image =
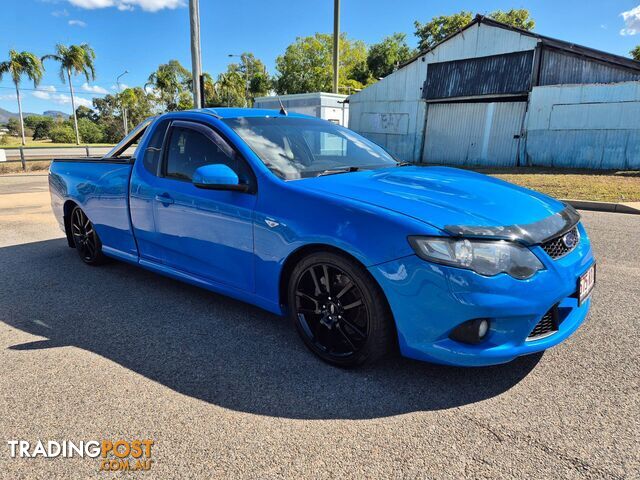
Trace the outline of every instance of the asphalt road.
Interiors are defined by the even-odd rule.
[[[85,266],[67,246],[49,210],[46,176],[0,177],[0,411],[0,478],[119,478],[124,475],[99,472],[96,459],[11,459],[6,439],[57,440],[148,438],[155,440],[152,470],[125,478],[533,478],[640,478],[640,366],[640,216],[582,212],[599,261],[598,282],[591,317],[572,338],[550,351],[498,367],[475,369],[442,367],[397,358],[364,370],[344,371],[327,366],[308,353],[286,321],[247,305],[117,262],[98,268]]]

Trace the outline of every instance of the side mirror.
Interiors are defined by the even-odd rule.
[[[198,168],[194,173],[192,182],[197,188],[216,190],[228,190],[246,192],[249,190],[249,186],[245,184],[240,184],[237,174],[230,168],[226,165],[222,164],[210,164]]]

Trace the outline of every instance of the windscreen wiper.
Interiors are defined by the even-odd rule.
[[[412,162],[402,161],[398,161],[396,164],[397,167],[411,166],[414,165]]]
[[[324,170],[324,171],[318,174],[318,176],[322,176],[346,173],[359,171],[360,167],[352,166],[349,167],[341,168]]]

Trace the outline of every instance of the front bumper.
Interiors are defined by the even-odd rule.
[[[462,269],[429,263],[414,255],[371,267],[370,271],[384,290],[396,322],[401,353],[407,357],[438,363],[463,366],[485,366],[509,362],[519,356],[539,352],[558,344],[571,335],[585,319],[590,307],[591,299],[578,306],[576,294],[578,277],[594,262],[589,239],[580,223],[581,243],[566,256],[553,261],[539,246],[532,249],[547,268],[527,280],[517,280],[505,274],[487,277]],[[477,318],[488,318],[490,322],[489,334],[477,345],[461,343],[448,338],[451,331],[463,322]],[[540,319],[555,305],[559,308],[561,322],[556,333],[536,340],[526,340]]]

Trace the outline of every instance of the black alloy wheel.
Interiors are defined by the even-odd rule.
[[[331,253],[316,253],[304,259],[293,271],[289,287],[289,304],[293,322],[306,345],[322,359],[332,364],[344,367],[351,367],[371,362],[385,354],[389,349],[394,331],[386,302],[380,289],[363,267],[351,259]]]
[[[102,245],[93,225],[81,208],[76,206],[72,211],[70,223],[71,233],[75,247],[81,259],[86,263],[90,265],[97,265],[103,263],[105,258],[102,252]]]

